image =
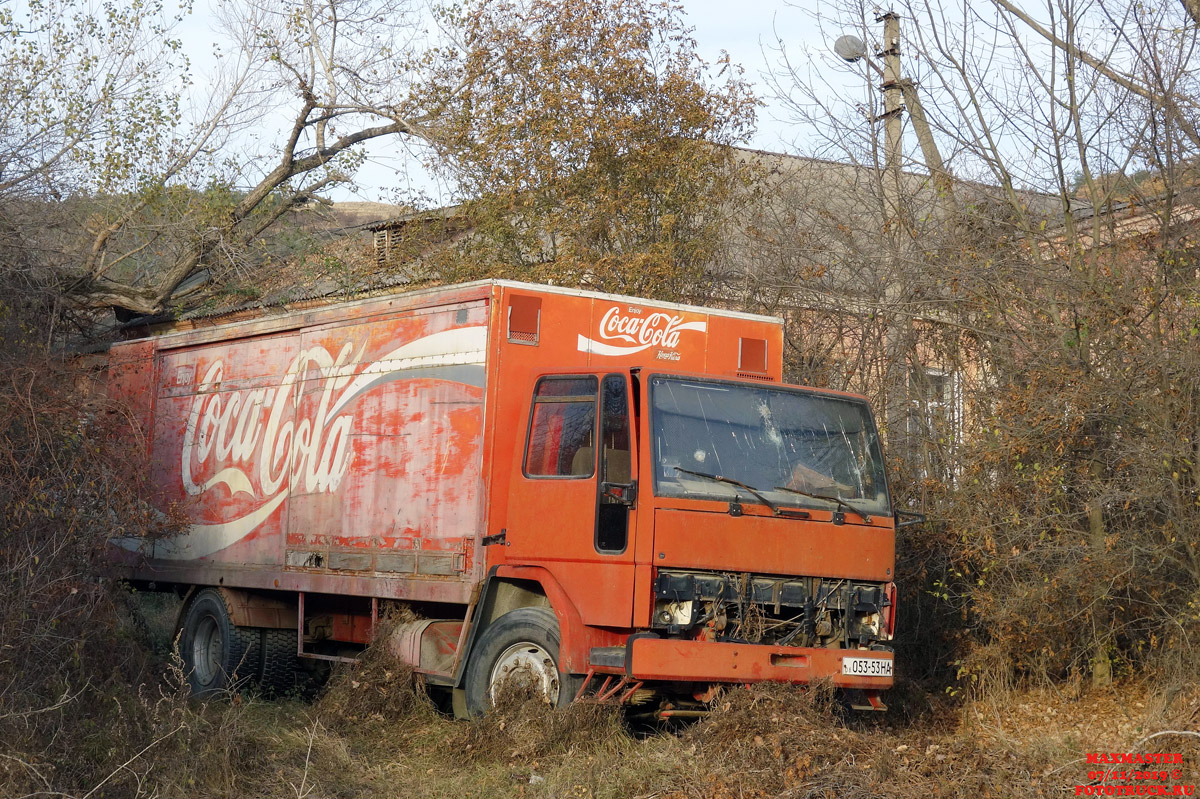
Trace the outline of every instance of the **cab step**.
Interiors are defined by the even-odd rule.
[[[615,669],[624,670],[627,650],[625,646],[614,646],[610,647],[595,647],[590,649],[589,656],[589,666],[600,669]]]

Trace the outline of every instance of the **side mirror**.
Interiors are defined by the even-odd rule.
[[[896,510],[894,514],[895,524],[896,529],[914,526],[924,523],[927,517],[923,514],[909,511]]]

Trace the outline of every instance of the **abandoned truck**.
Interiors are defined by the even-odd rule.
[[[486,281],[183,327],[111,346],[107,390],[128,407],[129,430],[145,448],[147,494],[155,507],[184,521],[180,533],[154,538],[114,537],[112,570],[139,587],[180,592],[179,646],[193,692],[208,695],[244,679],[286,690],[300,663],[354,657],[391,609],[389,646],[433,688],[446,691],[458,713],[483,713],[509,678],[560,706],[580,697],[637,704],[660,716],[693,714],[723,684],[833,680],[860,707],[883,708],[879,693],[892,684],[896,594],[893,581],[895,524],[872,410],[863,397],[782,385],[782,322],[774,318],[507,281]]]

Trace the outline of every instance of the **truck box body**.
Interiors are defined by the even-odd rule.
[[[181,509],[190,523],[186,536],[152,542],[145,565],[159,580],[454,601],[468,599],[485,512],[482,479],[486,383],[499,355],[486,291],[476,290],[401,300],[387,299],[296,313],[227,327],[197,329],[112,348],[113,382],[136,398],[148,437],[150,476],[156,506]],[[136,382],[123,375],[138,369]]]
[[[149,496],[156,507],[185,517],[183,533],[157,540],[113,538],[114,561],[123,577],[154,585],[209,586],[272,598],[314,596],[401,600],[461,608],[457,680],[474,632],[501,612],[479,613],[502,581],[543,596],[560,621],[563,671],[706,682],[782,679],[803,682],[838,663],[792,660],[799,649],[725,642],[699,606],[723,607],[740,574],[742,594],[759,580],[780,614],[781,591],[819,615],[830,602],[850,602],[850,581],[863,581],[853,599],[886,616],[894,556],[894,528],[881,471],[867,476],[861,502],[885,511],[874,515],[820,495],[849,492],[851,477],[797,478],[765,504],[723,478],[753,464],[779,436],[774,427],[752,434],[772,412],[787,416],[791,397],[839,428],[838,436],[874,439],[866,402],[833,392],[779,395],[783,328],[773,318],[502,281],[487,281],[331,305],[189,329],[114,345],[109,356],[109,392],[130,407],[131,429],[144,436]],[[698,663],[670,665],[702,622],[709,627]],[[847,677],[840,684],[884,688],[891,676]],[[782,499],[803,497],[809,508],[780,511]],[[768,467],[761,480],[782,483],[791,473]],[[686,613],[668,601],[681,590],[691,592]],[[890,652],[860,647],[864,659],[890,660]],[[807,478],[839,487],[806,493]],[[349,621],[347,640],[364,640],[363,628]],[[630,655],[621,666],[606,666],[617,649]],[[859,449],[856,478],[873,452]],[[298,620],[302,649],[307,634],[302,603]]]

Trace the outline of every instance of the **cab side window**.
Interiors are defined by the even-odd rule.
[[[621,553],[627,548],[629,511],[627,503],[605,489],[609,486],[626,486],[631,483],[631,458],[628,390],[625,376],[615,374],[606,376],[603,381],[602,424],[602,482],[598,506],[595,544],[597,551],[604,553]]]
[[[596,377],[546,377],[538,381],[534,393],[524,467],[525,475],[531,477],[583,478],[594,476],[596,467],[595,436],[598,383]]]

